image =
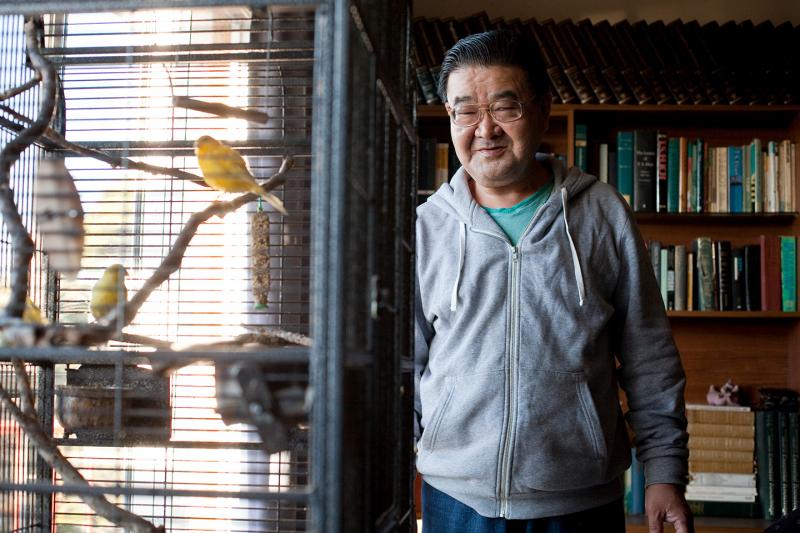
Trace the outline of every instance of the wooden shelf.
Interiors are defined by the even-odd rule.
[[[760,533],[770,525],[770,522],[760,519],[723,518],[709,517],[695,517],[695,529],[696,533]],[[643,515],[631,515],[626,517],[626,533],[648,533],[647,517]],[[665,525],[664,528],[665,533],[674,531],[671,525]]]
[[[800,316],[800,312],[764,311],[667,311],[668,317],[673,318],[708,319],[781,319],[797,320]]]
[[[798,213],[793,212],[789,213],[663,213],[635,213],[634,217],[639,224],[666,224],[670,225],[681,224],[688,224],[695,225],[699,224],[750,225],[791,225],[798,217]]]

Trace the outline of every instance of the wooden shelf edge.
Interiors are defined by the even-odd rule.
[[[673,318],[706,319],[781,319],[797,320],[800,316],[800,312],[764,311],[675,311],[671,310],[667,312],[668,317]]]
[[[657,223],[669,224],[682,223],[695,225],[699,223],[741,224],[753,225],[772,224],[790,225],[799,217],[797,212],[785,212],[783,213],[634,213],[634,217],[638,223],[659,224]]]

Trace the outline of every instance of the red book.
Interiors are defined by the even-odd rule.
[[[761,297],[762,309],[768,311],[781,311],[781,278],[780,245],[778,237],[761,235],[760,237],[761,255]]]

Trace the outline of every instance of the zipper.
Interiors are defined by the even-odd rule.
[[[511,279],[510,321],[509,348],[509,358],[507,382],[508,386],[508,403],[509,409],[505,431],[504,446],[501,462],[501,479],[500,486],[501,494],[500,498],[501,504],[500,515],[506,518],[508,514],[508,503],[510,488],[512,450],[511,439],[516,422],[517,388],[517,374],[519,315],[519,282],[520,272],[519,249],[515,246],[512,252]]]

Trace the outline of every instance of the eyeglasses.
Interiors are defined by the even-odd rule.
[[[532,98],[525,102],[521,102],[516,100],[504,99],[493,102],[487,106],[483,106],[476,104],[457,104],[448,110],[453,124],[463,127],[473,126],[481,122],[484,116],[484,110],[488,111],[489,115],[496,121],[502,123],[513,122],[520,119],[523,115],[523,108]]]

